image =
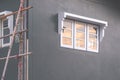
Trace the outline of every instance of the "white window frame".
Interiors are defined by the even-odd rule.
[[[62,38],[63,40],[62,35],[63,30],[61,30],[61,35],[60,38],[61,36],[60,40],[61,38],[60,42],[62,47],[71,48],[73,48],[73,43],[74,45],[73,40],[73,21],[72,24],[72,45],[70,46],[62,44]],[[62,22],[62,27],[63,25],[64,19]]]
[[[106,32],[104,32],[107,26],[108,26],[108,22],[106,21],[96,19],[83,16],[78,15],[65,12],[60,12],[58,15],[58,32],[61,36],[60,39],[61,37],[60,41],[61,47],[72,48],[81,50],[85,50],[95,52],[99,52],[99,44],[102,40],[104,36],[104,33]],[[93,24],[100,26],[99,27],[99,29],[97,29],[99,33],[97,33],[98,38],[97,41],[97,50],[92,50],[88,49],[87,45],[89,40],[86,40],[89,38],[87,37],[89,36],[86,36],[87,35],[88,35],[88,32],[87,34],[86,33],[85,31],[85,33],[86,35],[85,35],[85,39],[86,38],[88,38],[84,40],[86,41],[85,42],[85,49],[79,48],[78,49],[75,45],[75,38],[73,38],[72,45],[72,47],[66,46],[62,44],[62,37],[61,33],[63,32],[61,32],[63,29],[63,23],[64,19],[71,19],[77,21],[83,22],[87,24],[87,23],[90,24],[88,23]],[[76,34],[74,33],[71,35]],[[89,29],[84,29],[87,30]],[[73,29],[75,29],[74,27]],[[74,32],[76,31],[72,31]],[[74,37],[73,35],[72,37]]]
[[[13,30],[13,15],[9,16],[5,18],[8,19],[8,27],[10,31],[10,34],[12,34]],[[10,45],[11,41],[11,37],[12,38],[10,35],[10,42],[8,43],[4,43],[3,39],[0,39],[1,41],[0,42],[2,42],[1,48],[2,47],[6,47]],[[2,11],[4,12],[0,12],[0,15],[6,15],[12,13],[11,11]],[[4,34],[3,30],[4,32],[3,27],[3,20],[1,18],[1,29],[2,27],[1,31],[2,33],[1,37],[5,35]]]

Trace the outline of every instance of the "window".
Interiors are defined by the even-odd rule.
[[[6,35],[11,34],[13,31],[13,15],[9,16],[3,19],[0,19],[0,37],[2,37]],[[1,39],[0,40],[0,47],[4,47],[9,46],[11,41],[11,37],[9,36]],[[8,14],[12,12],[8,11],[3,11],[5,12],[0,12],[0,16],[3,16]]]
[[[99,51],[99,46],[100,42],[104,36],[104,30],[106,25],[107,27],[107,22],[99,20],[98,20],[91,18],[81,16],[68,13],[63,13],[63,15],[60,14],[59,17],[59,26],[58,24],[59,28],[59,32],[61,36],[60,39],[61,37],[60,44],[61,42],[61,47],[73,48],[74,49],[84,50],[88,51],[97,52]]]

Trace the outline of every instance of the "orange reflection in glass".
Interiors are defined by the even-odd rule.
[[[72,46],[72,21],[70,20],[64,20],[63,26],[62,37],[62,44],[70,46]]]
[[[85,46],[85,41],[83,40],[76,40],[76,47],[80,47],[84,48]]]
[[[85,34],[82,32],[77,32],[76,35],[76,39],[85,39]]]
[[[65,29],[70,29],[71,31],[72,27],[72,21],[70,20],[64,20],[63,27]]]
[[[97,32],[97,28],[94,27],[94,25],[89,25],[89,33],[92,34],[96,34]]]
[[[84,33],[85,29],[85,24],[80,22],[76,22],[75,27],[76,27],[76,31],[83,31]]]
[[[70,45],[68,46],[72,45],[72,39],[71,38],[67,38],[63,37],[62,39],[62,43],[65,45]]]
[[[96,50],[97,50],[97,41],[92,39],[90,39],[89,42],[89,49]]]
[[[73,31],[64,29],[63,33],[62,33],[64,37],[72,37],[72,32]]]
[[[93,25],[89,25],[89,41],[88,48],[92,50],[97,50],[97,28]]]
[[[85,47],[85,24],[80,22],[76,22],[75,26],[76,30],[76,36],[75,34],[76,40],[76,45],[75,43],[76,47],[86,48]]]

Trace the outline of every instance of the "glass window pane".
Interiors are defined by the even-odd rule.
[[[8,19],[7,19],[3,21],[3,27],[8,27]]]
[[[89,38],[89,41],[96,42],[97,42],[97,38]]]
[[[67,30],[65,29],[62,34],[64,37],[72,37],[72,31],[71,30]]]
[[[80,22],[76,22],[75,27],[76,27],[76,31],[80,32],[79,31],[85,32],[85,24]]]
[[[72,28],[72,21],[70,20],[64,20],[63,24],[63,28],[66,29],[67,29],[71,30]]]
[[[89,34],[89,38],[97,39],[97,34]]]
[[[76,32],[76,39],[85,39],[85,33],[81,32]]]
[[[5,44],[10,42],[10,37],[5,37],[3,40],[4,45]]]
[[[89,42],[89,49],[93,50],[97,50],[97,42],[94,38],[94,40],[90,39]]]
[[[71,46],[72,44],[72,39],[71,38],[67,38],[63,37],[62,40],[62,44]]]
[[[98,46],[98,42],[97,44],[98,38],[98,31],[97,33],[98,29],[97,31],[98,28],[94,25],[89,25],[89,33],[88,31],[89,36],[88,34],[89,38],[88,45],[88,49],[93,50],[95,50],[96,51]]]
[[[93,25],[89,25],[89,34],[97,34],[97,28]]]
[[[74,45],[78,48],[85,48],[85,24],[81,22],[76,22],[75,25],[75,30],[76,28],[75,32],[76,30],[75,34],[76,32],[75,36],[76,40],[75,41],[76,44]]]
[[[3,36],[10,34],[10,32],[9,28],[5,28],[4,30],[3,28]],[[3,44],[9,43],[10,41],[10,36],[8,37],[3,38]]]
[[[63,45],[72,46],[72,21],[70,20],[66,20],[68,19],[64,20],[63,25],[62,38],[62,43]]]
[[[85,41],[83,40],[76,40],[76,47],[86,48],[85,47]]]
[[[3,35],[7,35],[11,33],[10,32],[9,28],[7,28],[3,30]]]

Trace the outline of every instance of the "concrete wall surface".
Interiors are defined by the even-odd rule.
[[[29,75],[30,79],[28,80],[120,80],[120,55],[119,51],[120,45],[119,46],[120,36],[119,38],[120,30],[120,21],[120,13],[119,9],[120,9],[119,5],[118,0],[29,0],[29,5],[34,7],[29,11],[29,32],[30,48],[30,52],[31,50],[32,54],[30,57],[29,66],[30,64],[29,71],[30,69]],[[67,12],[79,15],[93,18],[107,21],[108,22],[108,26],[105,31],[105,36],[100,44],[100,46],[99,53],[85,51],[79,50],[71,49],[60,47],[60,36],[57,31],[58,27],[58,13],[60,12]],[[2,0],[2,2],[0,2],[0,10],[4,10],[4,9],[13,11],[17,10],[19,5],[19,1],[18,0],[6,1]],[[6,80],[16,80],[17,77],[16,72],[17,69],[14,69],[13,65],[15,60],[14,60],[8,65],[12,66],[8,68],[8,72],[6,78]],[[4,53],[7,49],[8,48],[2,49],[4,48],[0,49],[0,57],[3,56],[3,51]],[[1,74],[3,66],[1,64],[0,67],[0,74]],[[9,74],[12,72],[13,70],[13,74]],[[2,64],[5,62],[0,62]],[[15,61],[15,65],[17,65],[16,63]]]

